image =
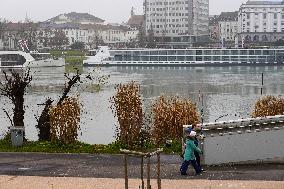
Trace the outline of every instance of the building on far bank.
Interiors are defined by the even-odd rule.
[[[233,47],[235,46],[235,42],[238,35],[238,11],[234,12],[223,12],[219,15],[215,15],[210,17],[209,26],[209,34],[211,42],[211,46],[214,47]]]
[[[218,18],[219,20],[219,15],[214,15],[209,17],[209,36],[211,43],[219,43],[220,41],[220,32]]]
[[[234,12],[222,12],[219,17],[218,21],[220,33],[219,34],[220,44],[221,42],[222,46],[233,47],[237,38],[238,32],[238,11]]]
[[[86,13],[81,13],[71,12],[69,13],[61,14],[46,21],[45,22],[45,23],[54,24],[65,24],[69,23],[78,24],[104,24],[105,20],[102,19],[94,16],[90,14]]]
[[[250,44],[264,44],[274,42],[280,39],[284,39],[284,0],[280,1],[249,1],[246,3],[241,5],[239,12],[239,42],[241,41],[242,45],[246,46]]]
[[[144,15],[136,15],[134,11],[134,8],[132,8],[131,13],[131,15],[127,23],[127,25],[131,27],[131,28],[135,28],[138,29],[142,27],[143,27],[144,23]]]
[[[194,44],[202,42],[208,42],[209,30],[209,0],[145,0],[144,5],[146,28],[146,34],[148,35],[152,34],[158,44],[173,47],[184,47],[191,46]]]

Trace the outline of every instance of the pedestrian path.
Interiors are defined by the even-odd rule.
[[[0,176],[0,189],[124,189],[124,179],[115,179],[93,178],[81,178],[67,177],[69,178],[61,177],[48,177],[14,176]],[[189,180],[162,180],[162,189],[284,189],[284,181],[228,181],[218,180],[220,181],[212,180]],[[139,189],[140,181],[137,179],[129,179],[129,189]],[[152,189],[156,189],[157,185],[155,180],[152,180]]]

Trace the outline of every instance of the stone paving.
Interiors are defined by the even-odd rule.
[[[0,188],[3,189],[124,189],[124,179],[109,179],[87,178],[80,178],[64,177],[60,178],[44,177],[33,177],[11,176],[0,176]],[[185,188],[194,189],[284,189],[284,181],[236,181],[196,180],[189,180],[162,180],[162,189],[187,189]],[[130,179],[129,182],[129,189],[139,189],[140,181],[137,179]],[[155,181],[151,182],[152,189],[157,189],[157,185]]]

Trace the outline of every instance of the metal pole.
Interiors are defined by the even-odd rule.
[[[157,179],[158,189],[161,189],[161,178],[160,171],[161,173],[160,168],[160,153],[157,153],[157,161],[158,159],[157,166]]]
[[[125,189],[128,189],[128,170],[127,166],[128,160],[128,154],[125,154],[124,156],[124,160],[125,174]]]

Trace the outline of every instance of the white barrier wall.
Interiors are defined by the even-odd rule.
[[[214,165],[230,163],[237,163],[249,161],[253,161],[266,160],[278,158],[284,158],[284,127],[283,121],[284,117],[278,117],[272,117],[265,119],[258,119],[241,120],[220,123],[208,124],[204,132],[206,137],[204,141],[203,149],[204,153],[204,164],[209,165]]]

